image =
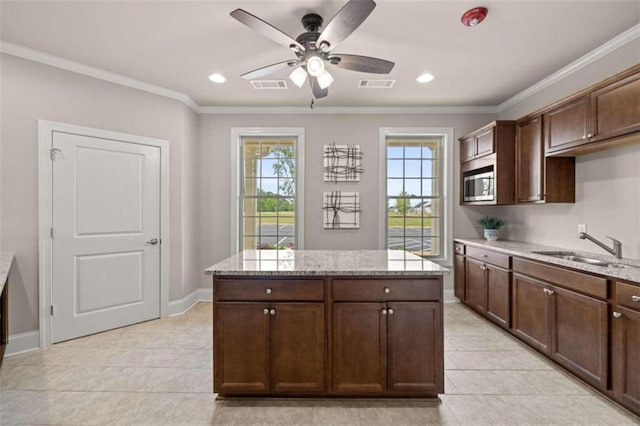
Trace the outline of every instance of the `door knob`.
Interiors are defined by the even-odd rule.
[[[159,240],[156,238],[154,238],[150,240],[145,243],[147,245],[154,245],[158,244]]]
[[[393,309],[389,309],[388,312],[391,316],[392,315],[394,314],[394,310]]]
[[[274,315],[276,314],[276,310],[275,309],[271,309],[269,313],[271,314],[269,315]]]
[[[640,302],[640,296],[632,295],[631,298],[633,302]]]
[[[267,288],[266,290],[266,294],[270,294],[272,293],[272,289],[271,288]]]
[[[390,289],[387,287],[384,288],[384,293],[387,294],[391,293],[390,292]]]
[[[621,313],[617,312],[613,312],[613,317],[615,318],[619,318],[623,315]]]
[[[263,312],[265,315],[269,314],[269,309],[265,308],[264,308]]]
[[[387,309],[382,309],[382,313],[383,315],[387,315]]]

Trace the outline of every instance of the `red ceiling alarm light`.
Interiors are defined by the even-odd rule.
[[[478,8],[473,8],[467,11],[462,15],[461,20],[462,24],[468,27],[472,27],[477,25],[481,23],[485,18],[488,12],[488,9],[484,7],[476,7]]]

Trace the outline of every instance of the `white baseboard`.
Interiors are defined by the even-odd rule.
[[[5,355],[7,357],[13,356],[40,349],[39,331],[34,331],[22,333],[9,336],[8,343],[6,348]]]
[[[183,314],[193,307],[197,303],[203,301],[212,301],[212,288],[201,288],[195,290],[191,293],[181,299],[174,301],[169,301],[169,316],[179,315]]]

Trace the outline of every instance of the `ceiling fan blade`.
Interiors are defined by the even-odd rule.
[[[298,43],[295,39],[263,20],[241,9],[236,9],[229,14],[231,16],[240,22],[258,32],[265,37],[270,39],[275,42],[289,48],[293,45],[298,47],[300,51],[304,51],[303,46]]]
[[[386,74],[390,73],[396,63],[387,60],[371,57],[357,55],[343,54],[333,54],[328,58],[330,63],[332,63],[339,68],[356,71],[379,74]],[[337,58],[340,60],[337,64],[332,61],[333,58]]]
[[[262,77],[276,72],[285,69],[292,67],[300,63],[298,62],[300,61],[290,60],[285,61],[263,67],[257,69],[246,73],[239,76],[244,79],[250,80]]]
[[[309,80],[312,90],[314,98],[319,99],[327,96],[328,94],[328,88],[322,89],[321,89],[319,85],[316,77],[309,76]]]
[[[328,51],[334,48],[347,38],[354,30],[360,26],[377,5],[373,0],[350,0],[331,20],[324,28],[319,37],[316,43],[318,47],[322,46],[323,42],[328,43],[328,47],[323,50]]]

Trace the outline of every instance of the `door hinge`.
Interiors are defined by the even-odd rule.
[[[52,317],[54,313],[54,307],[52,304],[50,307],[50,313]]]
[[[51,148],[50,151],[50,158],[52,161],[56,159],[56,156],[59,152],[61,155],[62,151],[60,149],[56,148]]]

